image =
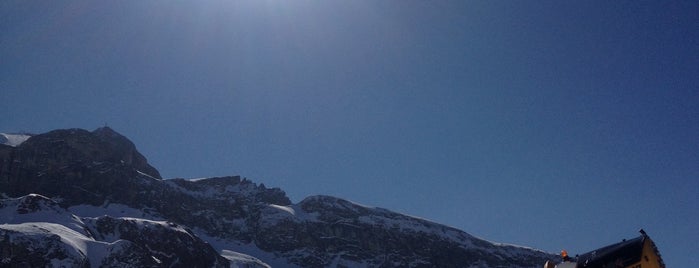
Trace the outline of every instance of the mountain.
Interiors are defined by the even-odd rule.
[[[0,208],[0,267],[30,266],[103,267],[345,267],[539,267],[548,259],[556,258],[548,253],[528,248],[494,243],[477,238],[463,231],[427,220],[405,215],[381,208],[369,207],[331,196],[312,196],[294,204],[281,189],[267,187],[237,176],[196,179],[162,179],[159,173],[127,138],[105,126],[92,132],[80,129],[57,130],[33,136],[10,145],[0,144]]]
[[[229,261],[219,255],[215,249],[192,233],[189,229],[171,222],[149,220],[134,218],[116,218],[106,215],[98,217],[77,217],[54,201],[41,195],[32,194],[15,199],[5,199],[0,202],[0,213],[5,223],[0,225],[0,251],[3,255],[0,259],[0,266],[21,267],[104,267],[159,267],[175,265],[185,267],[229,267]]]

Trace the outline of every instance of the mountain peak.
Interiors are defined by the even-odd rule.
[[[113,191],[112,187],[123,185],[128,181],[144,176],[161,179],[159,172],[147,162],[146,158],[137,151],[134,144],[125,137],[108,128],[101,128],[93,132],[75,128],[56,130],[34,136],[15,147],[4,146],[0,152],[0,187],[8,195],[17,197],[32,193],[42,194],[48,196],[65,196],[69,201],[99,204],[103,202],[106,195]]]
[[[105,125],[104,127],[100,127],[94,130],[93,133],[101,132],[105,132],[109,133],[120,134],[118,133],[108,126]]]
[[[93,134],[101,139],[105,141],[118,142],[122,144],[123,146],[128,147],[135,147],[135,145],[127,138],[113,129],[109,127],[105,126],[106,127],[101,127],[94,130],[92,133]]]
[[[149,165],[145,157],[138,152],[134,143],[124,136],[109,127],[105,126],[97,129],[91,133],[104,142],[113,153],[121,158],[119,161],[123,161],[126,165],[134,165],[142,172],[150,176],[160,179],[162,178],[157,170]]]

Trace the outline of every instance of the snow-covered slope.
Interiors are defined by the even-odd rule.
[[[19,145],[31,137],[31,135],[23,134],[12,134],[0,133],[0,144],[4,144],[6,145],[15,147]]]
[[[228,251],[227,258],[221,255],[209,244],[198,237],[185,227],[171,222],[122,217],[114,218],[109,216],[91,217],[79,217],[62,208],[52,200],[40,195],[33,194],[22,197],[0,200],[0,266],[61,267],[202,267],[255,267],[250,265],[260,261],[248,256]]]
[[[34,136],[16,147],[0,146],[0,196],[8,197],[0,201],[0,259],[5,264],[39,266],[58,264],[80,267],[116,266],[237,267],[538,267],[553,255],[528,248],[493,243],[475,237],[461,230],[420,218],[401,214],[380,208],[364,206],[332,196],[311,196],[298,203],[292,203],[282,190],[259,185],[239,176],[208,178],[192,180],[180,179],[162,180],[129,140],[110,129],[100,129],[93,132],[77,129],[55,131]],[[21,250],[28,247],[36,250]]]

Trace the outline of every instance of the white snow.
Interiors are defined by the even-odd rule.
[[[270,268],[272,267],[268,265],[256,258],[248,255],[233,251],[229,250],[221,250],[220,255],[227,259],[231,262],[230,268],[234,268],[245,267],[249,267],[254,264],[260,267]]]
[[[22,233],[29,236],[36,235],[54,234],[60,236],[62,241],[70,246],[80,254],[86,256],[87,248],[85,241],[91,240],[84,235],[62,225],[54,223],[40,222],[26,222],[28,223],[12,224],[0,224],[0,229],[10,230]]]
[[[19,224],[0,224],[0,229],[19,232],[24,236],[36,236],[37,238],[46,237],[53,235],[58,235],[66,247],[64,248],[68,254],[72,255],[74,259],[78,259],[88,258],[92,267],[98,267],[105,257],[109,256],[111,251],[118,249],[125,240],[119,240],[111,243],[96,241],[72,229],[60,224],[44,222],[28,222]],[[53,267],[68,267],[72,266],[68,259],[59,260],[54,258],[51,265],[59,265]],[[40,241],[43,239],[36,239]]]
[[[0,133],[0,143],[11,146],[15,147],[18,146],[25,141],[31,137],[30,135],[20,134],[12,134]]]
[[[9,224],[17,224],[29,222],[43,222],[59,224],[67,227],[77,232],[82,232],[83,230],[82,226],[83,224],[80,219],[57,205],[45,204],[43,202],[50,202],[49,199],[38,201],[41,207],[37,211],[33,211],[29,213],[21,214],[17,212],[18,206],[22,203],[24,198],[35,198],[41,195],[32,194],[25,197],[6,199],[0,200],[4,207],[0,208],[0,223]]]
[[[289,206],[284,206],[272,204],[270,204],[267,206],[274,208],[288,213],[292,215],[296,215],[294,208],[293,208]]]
[[[144,177],[149,178],[153,180],[160,181],[160,179],[156,178],[141,171],[137,170],[136,170],[138,174],[139,174]]]
[[[267,207],[262,210],[262,216],[260,220],[260,224],[267,225],[272,225],[276,224],[280,221],[285,219],[294,221],[295,222],[303,222],[301,221],[311,222],[318,221],[319,212],[308,213],[301,208],[300,205],[296,205],[284,206],[272,204],[267,204]]]
[[[275,254],[261,250],[253,243],[247,244],[243,244],[237,241],[221,238],[209,236],[206,231],[196,228],[193,231],[197,236],[208,243],[224,257],[231,261],[231,267],[259,267],[263,268],[268,267],[285,267],[294,268],[299,266],[288,263],[286,259],[275,256]],[[259,259],[264,259],[264,262]]]

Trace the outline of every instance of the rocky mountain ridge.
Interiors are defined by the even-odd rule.
[[[14,199],[4,199],[0,201],[0,214],[5,222],[0,225],[0,253],[0,266],[19,267],[171,267],[171,265],[193,267],[229,267],[229,261],[219,255],[213,247],[182,226],[170,222],[156,221],[134,218],[116,218],[106,215],[98,217],[79,217],[71,213],[56,202],[46,197],[36,194],[32,194]]]
[[[197,180],[173,179],[163,180],[158,172],[127,138],[106,127],[91,132],[80,129],[57,130],[34,136],[15,146],[0,145],[0,191],[6,198],[0,206],[0,266],[30,258],[31,252],[18,251],[21,244],[44,249],[45,263],[71,261],[84,267],[119,266],[133,262],[138,267],[148,266],[159,267],[173,265],[187,268],[198,262],[204,266],[259,267],[274,266],[295,267],[539,267],[551,254],[526,248],[496,244],[476,238],[458,229],[378,208],[368,207],[330,196],[311,196],[294,205],[281,189],[265,187],[238,176],[201,179]],[[57,246],[71,241],[59,226],[72,230],[82,243],[119,243],[118,251],[97,250],[98,254]],[[32,242],[41,229],[44,237],[52,237],[51,243],[39,247]],[[15,221],[27,215],[50,215],[37,217],[37,221]],[[22,200],[36,200],[37,205],[19,206]],[[32,222],[57,225],[33,227],[25,225]]]

